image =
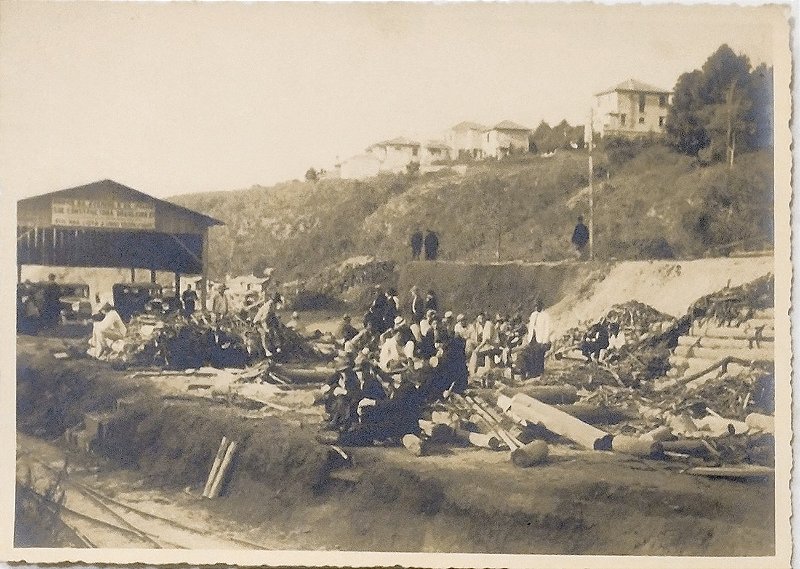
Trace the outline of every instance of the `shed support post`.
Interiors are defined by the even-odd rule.
[[[203,231],[202,240],[202,278],[200,282],[200,302],[203,312],[207,309],[208,274],[209,231],[207,227]]]
[[[152,283],[156,283],[156,271],[152,269],[151,268],[150,275],[150,282]]]
[[[180,273],[175,271],[174,276],[175,298],[179,299],[181,295],[181,289],[180,291],[181,282]]]
[[[22,265],[21,263],[17,263],[17,284],[20,284],[22,281]]]
[[[135,282],[136,274],[135,276],[135,271],[136,271],[134,267],[131,267],[130,272],[131,270],[131,281],[132,283]]]

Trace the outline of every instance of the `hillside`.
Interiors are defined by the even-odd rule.
[[[463,176],[450,170],[417,176],[385,174],[369,180],[322,180],[318,182],[290,182],[267,188],[258,186],[245,190],[176,196],[172,201],[224,220],[225,226],[211,230],[211,270],[214,275],[256,272],[266,266],[275,266],[282,280],[315,274],[325,267],[359,254],[398,260],[409,258],[408,237],[415,227],[435,229],[441,237],[441,259],[474,262],[495,261],[499,234],[502,260],[547,261],[564,259],[570,255],[569,240],[576,215],[586,213],[587,161],[586,151],[558,151],[553,157],[526,156],[507,161],[474,163]],[[659,257],[689,258],[724,253],[730,248],[759,249],[771,246],[772,237],[772,154],[765,151],[742,155],[731,170],[722,164],[704,167],[659,145],[649,146],[630,159],[596,157],[596,249],[599,259],[635,259]]]

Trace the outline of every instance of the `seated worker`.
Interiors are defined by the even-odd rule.
[[[382,335],[382,343],[380,348],[379,361],[379,367],[384,371],[389,372],[403,366],[408,359],[413,356],[414,348],[413,337],[405,324],[405,320],[401,317],[397,317],[395,321],[395,327]]]
[[[615,322],[609,323],[608,347],[600,353],[600,359],[606,361],[612,361],[619,358],[620,352],[626,343],[626,339],[624,331],[621,330],[619,323]]]
[[[93,325],[92,336],[89,342],[90,347],[86,354],[99,359],[103,359],[110,350],[114,341],[124,338],[127,332],[126,327],[118,313],[110,302],[104,302],[100,308],[99,313],[93,315]]]
[[[406,434],[419,434],[419,419],[422,413],[422,407],[424,402],[423,394],[407,374],[395,374],[394,379],[393,392],[391,398],[383,399],[378,401],[367,409],[362,410],[361,422],[357,423],[350,431],[342,433],[339,438],[339,443],[348,446],[362,446],[372,444],[376,441],[397,443]]]
[[[587,363],[593,361],[599,361],[601,351],[609,347],[609,341],[608,328],[604,320],[593,325],[587,332],[581,344],[580,348],[583,355],[587,359]]]
[[[380,382],[377,378],[367,357],[363,354],[359,354],[355,359],[354,366],[355,373],[358,380],[355,389],[354,399],[358,399],[357,406],[357,413],[359,421],[368,420],[371,414],[372,409],[378,402],[387,398],[387,394]]]
[[[342,321],[339,326],[336,333],[336,339],[343,344],[347,343],[355,337],[358,333],[355,327],[351,323],[351,318],[349,314],[346,314],[342,317]]]
[[[355,372],[352,354],[347,354],[337,359],[338,366],[336,371],[322,388],[323,399],[329,420],[326,426],[330,429],[342,432],[349,430],[357,419],[356,413],[358,385],[359,381]]]

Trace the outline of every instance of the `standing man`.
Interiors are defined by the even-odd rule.
[[[191,284],[189,284],[186,289],[183,293],[181,297],[183,302],[184,310],[184,314],[187,318],[191,318],[196,308],[196,302],[198,299],[197,293],[193,290]]]
[[[523,353],[523,371],[525,376],[534,378],[539,377],[543,374],[545,353],[551,348],[551,320],[549,315],[544,309],[544,304],[541,300],[537,300],[535,308],[530,317],[526,339],[527,346]]]
[[[438,235],[433,231],[427,228],[424,238],[424,244],[425,256],[427,260],[436,260],[438,254],[439,242]]]
[[[411,302],[411,307],[412,321],[418,324],[425,316],[425,300],[420,296],[418,287],[415,284],[410,291],[412,295]]]
[[[421,230],[417,228],[410,238],[410,243],[412,251],[412,260],[419,260],[423,245],[423,235]]]
[[[221,319],[229,314],[229,302],[225,292],[227,288],[223,282],[218,288],[212,300],[212,313],[217,320]]]
[[[48,283],[44,286],[42,296],[42,305],[41,314],[45,326],[49,327],[54,326],[59,322],[61,309],[60,296],[60,290],[56,280],[55,274],[51,273],[48,277]]]
[[[583,216],[578,216],[577,221],[571,240],[576,252],[581,260],[586,260],[588,256],[588,251],[586,247],[590,238],[588,229],[584,222]]]

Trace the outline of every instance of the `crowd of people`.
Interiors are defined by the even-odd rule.
[[[512,317],[496,314],[493,318],[482,312],[468,320],[464,314],[455,315],[450,311],[441,312],[435,291],[429,289],[424,296],[417,286],[410,288],[408,302],[402,308],[396,289],[379,290],[363,319],[363,327],[359,332],[353,324],[349,315],[345,315],[337,331],[337,339],[341,348],[336,372],[324,389],[325,404],[330,420],[327,427],[338,432],[342,444],[367,444],[417,433],[421,409],[426,405],[454,393],[466,391],[470,374],[483,375],[478,371],[501,368],[528,378],[542,376],[545,356],[550,346],[551,327],[549,316],[540,301],[527,320],[518,314]]]

